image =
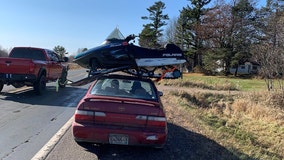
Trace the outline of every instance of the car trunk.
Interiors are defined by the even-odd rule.
[[[155,102],[147,101],[136,99],[126,99],[120,100],[122,99],[111,98],[98,97],[94,98],[89,98],[85,99],[85,102],[81,104],[77,110],[77,121],[81,114],[81,118],[85,117],[88,121],[96,124],[100,124],[129,127],[150,127],[148,126],[164,127],[166,122],[165,121],[165,116],[162,110],[159,106],[159,103]],[[87,114],[89,118],[86,118]],[[76,115],[75,118],[76,121]]]

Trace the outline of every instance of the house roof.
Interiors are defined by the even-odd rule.
[[[243,64],[247,62],[249,62],[253,65],[260,65],[255,59],[251,58],[245,58],[247,59],[242,59],[244,60],[240,63]]]

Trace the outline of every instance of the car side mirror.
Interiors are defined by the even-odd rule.
[[[163,92],[159,91],[158,90],[158,94],[159,96],[163,96]]]

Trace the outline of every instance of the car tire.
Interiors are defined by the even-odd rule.
[[[61,76],[58,83],[59,83],[59,87],[61,88],[65,88],[66,84],[67,78],[68,73],[67,70],[64,69],[62,72]]]
[[[0,92],[1,92],[4,86],[4,84],[1,80],[0,82]]]
[[[46,79],[45,75],[41,75],[40,77],[35,83],[33,87],[34,87],[34,91],[35,91],[37,95],[41,95],[46,88]]]
[[[176,68],[173,72],[173,78],[178,78],[182,76],[182,73],[177,69]]]

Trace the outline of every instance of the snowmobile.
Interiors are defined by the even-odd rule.
[[[97,47],[88,50],[84,52],[80,53],[74,57],[74,62],[85,68],[89,69],[89,76],[86,78],[76,82],[74,82],[70,85],[83,85],[91,82],[99,75],[118,71],[122,71],[134,75],[142,77],[157,78],[158,80],[163,79],[174,79],[178,78],[182,76],[182,73],[174,66],[187,62],[182,51],[179,47],[173,44],[167,44],[165,48],[159,49],[153,49],[145,48],[137,46],[132,43],[128,43],[132,40],[136,40],[134,39],[138,36],[130,35],[124,39],[115,37],[115,38],[109,36],[103,44]]]

